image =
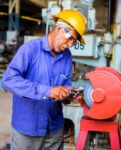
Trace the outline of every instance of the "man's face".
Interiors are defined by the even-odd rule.
[[[54,36],[53,45],[54,49],[52,50],[56,53],[58,53],[64,51],[68,48],[74,45],[76,41],[77,37],[77,33],[74,31],[68,28],[59,26],[58,28],[57,26],[57,33],[55,37]]]

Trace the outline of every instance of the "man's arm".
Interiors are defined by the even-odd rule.
[[[14,94],[18,95],[22,97],[24,97],[36,100],[45,99],[47,99],[49,97],[51,88],[50,86],[41,85],[37,83],[31,81],[27,79],[24,79],[24,74],[27,70],[33,58],[32,55],[33,55],[30,49],[32,47],[29,47],[24,45],[20,47],[17,53],[12,60],[7,69],[4,75],[3,74],[2,84],[5,89]]]

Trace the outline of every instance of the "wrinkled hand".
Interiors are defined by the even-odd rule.
[[[64,100],[68,98],[69,96],[69,92],[71,88],[69,87],[59,86],[55,86],[57,87],[52,87],[51,89],[50,96],[51,98],[57,101],[62,100]]]

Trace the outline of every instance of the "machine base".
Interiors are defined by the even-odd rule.
[[[78,138],[76,144],[76,148],[74,149],[79,150],[84,150],[87,137],[89,131],[98,132],[105,132],[109,133],[110,140],[111,150],[121,150],[120,136],[119,131],[119,124],[118,122],[104,121],[90,120],[82,119],[81,122],[80,126],[80,130]]]

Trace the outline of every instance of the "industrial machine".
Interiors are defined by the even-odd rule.
[[[48,8],[42,10],[43,19],[46,23],[46,34],[53,26],[54,22],[52,18],[55,14],[59,12],[63,9],[74,9],[79,11],[84,14],[88,22],[86,32],[84,36],[85,41],[86,45],[82,45],[79,41],[71,48],[73,59],[74,68],[73,66],[74,75],[78,76],[75,81],[72,82],[74,86],[84,86],[84,95],[83,95],[85,103],[84,107],[75,106],[64,106],[64,117],[69,118],[74,122],[75,130],[75,142],[77,139],[76,150],[83,150],[87,136],[88,131],[99,132],[109,132],[110,137],[109,142],[110,140],[111,149],[119,150],[120,148],[119,138],[118,131],[119,122],[113,122],[115,117],[119,111],[121,107],[120,101],[121,99],[121,64],[121,51],[120,53],[121,45],[121,17],[120,13],[121,5],[121,0],[105,0],[101,1],[97,0],[61,0],[57,1],[51,0],[48,4]],[[98,23],[97,20],[100,21],[97,18],[105,19],[107,22],[106,26],[99,27],[97,28]],[[105,18],[101,18],[102,10],[100,9],[102,6],[106,8]],[[95,141],[92,148],[98,150],[96,142]],[[99,7],[97,9],[93,7],[96,2]],[[107,122],[106,119],[111,120],[111,122]],[[105,21],[101,20],[100,24]],[[81,72],[85,72],[84,76]],[[87,120],[83,119],[83,115]],[[79,122],[81,118],[81,123]],[[77,136],[79,132],[79,137]],[[96,138],[93,136],[94,140]],[[87,149],[92,149],[88,147]],[[78,114],[75,113],[78,112]]]
[[[89,83],[86,86],[84,90],[83,96],[85,103],[83,107],[84,107],[84,114],[83,119],[81,119],[80,127],[80,131],[77,142],[76,146],[76,150],[84,150],[88,132],[105,132],[109,134],[110,148],[113,150],[120,150],[121,148],[121,141],[119,131],[120,133],[119,126],[119,120],[116,120],[117,116],[117,113],[120,111],[121,107],[121,74],[116,71],[115,69],[108,67],[100,67],[93,71],[88,74]],[[99,138],[98,141],[94,145],[98,145]],[[88,150],[90,146],[88,144]]]
[[[106,1],[101,2],[97,0],[64,0],[54,1],[50,0],[48,4],[48,8],[42,9],[42,14],[43,18],[47,25],[46,26],[46,34],[52,28],[54,23],[53,18],[52,20],[53,16],[54,15],[59,12],[63,9],[74,9],[79,11],[83,13],[87,19],[87,26],[86,33],[84,37],[86,45],[82,45],[79,41],[71,48],[71,50],[73,57],[73,61],[77,63],[88,65],[96,67],[103,66],[110,66],[121,72],[121,64],[120,66],[121,60],[121,56],[120,49],[121,45],[120,41],[121,37],[121,22],[120,11],[121,4],[120,0],[117,0],[114,2],[110,0],[107,1],[107,8],[106,7],[107,12],[107,16],[106,20],[108,20],[106,29],[97,29],[96,26],[98,24],[96,20],[96,13],[101,16],[102,11],[98,12],[99,7],[98,6],[97,13],[93,5],[94,2],[98,1],[100,8],[102,3],[106,2]]]

